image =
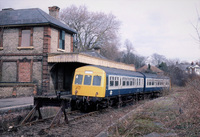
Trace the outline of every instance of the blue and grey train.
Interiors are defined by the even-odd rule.
[[[160,76],[155,74],[144,73],[113,68],[98,66],[88,66],[78,67],[75,71],[74,77],[72,85],[72,106],[76,106],[78,108],[83,108],[85,109],[91,106],[98,108],[100,106],[107,106],[115,104],[121,102],[121,101],[140,97],[142,95],[152,95],[156,93],[160,93],[164,89],[170,90],[170,81],[169,77],[164,76]]]

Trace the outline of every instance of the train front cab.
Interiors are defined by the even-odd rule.
[[[77,68],[75,72],[72,87],[72,106],[76,106],[79,110],[81,104],[85,104],[85,107],[88,105],[92,105],[91,103],[98,101],[98,99],[105,97],[106,81],[106,75],[105,71],[99,68],[92,66],[86,66],[78,68]],[[88,109],[87,108],[83,108],[86,109]]]

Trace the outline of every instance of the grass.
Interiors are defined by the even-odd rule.
[[[161,97],[151,101],[146,102],[136,109],[132,114],[131,118],[121,121],[114,127],[109,128],[109,135],[112,136],[125,136],[123,137],[142,136],[147,135],[152,133],[156,133],[157,135],[164,136],[170,135],[171,136],[200,136],[200,119],[199,108],[198,99],[194,99],[199,96],[200,96],[200,92],[195,92],[188,87],[186,88],[176,88],[176,91],[164,97]],[[195,95],[196,96],[190,96]]]
[[[152,118],[147,116],[143,116],[135,117],[137,115],[134,115],[134,118],[128,120],[118,124],[116,128],[115,129],[115,136],[127,136],[125,137],[140,136],[145,135],[153,132],[160,133],[165,133],[169,131],[163,127],[161,123],[155,122],[155,119]]]

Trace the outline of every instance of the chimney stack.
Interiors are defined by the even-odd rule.
[[[51,6],[53,7],[49,7],[49,15],[50,15],[55,18],[58,19],[59,19],[59,12],[60,8],[56,6]]]
[[[96,46],[95,45],[94,49],[96,52],[100,54],[101,48],[102,47]]]

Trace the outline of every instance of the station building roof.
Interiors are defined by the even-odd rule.
[[[131,71],[135,71],[136,70],[134,65],[130,65],[122,63],[109,60],[97,53],[86,53],[82,52],[84,53],[52,53],[48,55],[48,63],[60,63],[71,62],[75,62],[82,63],[90,65],[95,65],[100,66],[113,68],[127,70]]]
[[[29,26],[46,25],[50,25],[57,28],[63,29],[67,32],[71,34],[75,34],[76,32],[76,31],[70,28],[66,25],[60,21],[48,14],[42,10],[38,8],[32,8],[28,9],[20,9],[16,10],[10,9],[5,9],[1,11],[0,12],[0,27],[10,27],[25,26]]]

